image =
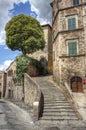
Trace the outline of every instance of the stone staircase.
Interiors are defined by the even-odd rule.
[[[36,81],[39,85],[42,91],[44,98],[44,105],[43,114],[41,118],[39,120],[40,123],[56,123],[54,124],[59,123],[67,123],[72,122],[76,123],[74,122],[78,121],[78,117],[77,117],[75,112],[72,108],[70,104],[62,92],[57,88],[56,87],[53,83],[49,82],[47,78],[43,77],[40,77],[36,79]]]

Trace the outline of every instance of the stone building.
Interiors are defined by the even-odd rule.
[[[48,68],[48,72],[51,73],[52,73],[53,68],[52,57],[52,29],[50,25],[48,24],[44,25],[42,25],[42,28],[44,33],[45,43],[46,41],[45,46],[45,47],[43,51],[40,50],[35,52],[36,53],[29,54],[29,57],[31,57],[40,61],[40,60],[44,62],[43,63],[46,69],[47,68]]]
[[[74,92],[83,92],[86,86],[85,83],[86,85],[86,0],[53,0],[52,4],[51,2],[52,10],[52,32],[53,50],[53,71],[54,77],[57,82],[61,84],[65,84],[68,87]]]
[[[10,98],[14,97],[14,92],[13,92],[15,87],[14,87],[16,75],[16,61],[13,61],[7,69],[6,71],[7,77],[6,88],[6,92],[5,96],[6,98]]]
[[[19,83],[16,76],[16,60],[14,60],[7,69],[6,72],[6,90],[5,97],[8,98],[12,98],[18,100],[22,100],[22,99],[24,95],[24,89],[22,83]],[[34,66],[29,65],[27,70],[27,74],[29,74],[31,76],[36,76],[38,73],[37,68]]]
[[[0,71],[0,98],[5,97],[6,85],[6,73],[2,71]]]

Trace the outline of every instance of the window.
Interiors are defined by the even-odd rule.
[[[79,0],[73,0],[73,5],[79,5]]]
[[[76,18],[74,17],[72,18],[68,18],[68,30],[71,30],[76,29]]]
[[[74,42],[68,42],[68,54],[69,56],[73,56],[77,55],[77,44],[74,40]]]

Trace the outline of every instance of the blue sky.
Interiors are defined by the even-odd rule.
[[[0,17],[1,15],[0,20],[0,70],[5,70],[15,58],[16,56],[21,54],[21,52],[19,51],[12,51],[6,46],[5,39],[5,33],[4,29],[7,22],[14,16],[20,14],[24,14],[32,16],[36,18],[40,21],[41,24],[45,24],[51,21],[49,20],[50,16],[50,12],[49,14],[50,6],[51,5],[49,5],[52,0],[47,0],[47,3],[46,0],[39,0],[41,1],[33,0],[34,1],[30,0],[11,0],[13,1],[9,0],[2,0],[2,1],[0,0]]]

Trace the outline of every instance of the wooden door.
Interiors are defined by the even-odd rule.
[[[80,77],[73,77],[71,80],[71,86],[72,92],[82,92],[83,91],[82,80]]]

